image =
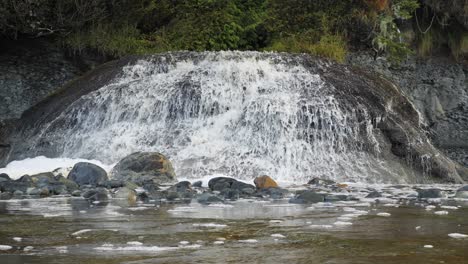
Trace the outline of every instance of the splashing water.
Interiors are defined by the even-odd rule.
[[[267,56],[254,52],[222,52],[218,53],[205,53],[197,59],[175,57],[169,54],[153,57],[125,67],[122,76],[111,83],[77,100],[52,122],[42,127],[35,144],[47,141],[62,157],[96,159],[110,164],[135,151],[157,151],[165,154],[171,159],[179,177],[190,178],[199,178],[207,175],[220,174],[246,179],[262,174],[267,174],[283,181],[302,180],[313,177],[324,177],[337,180],[380,181],[377,175],[384,171],[398,177],[399,172],[391,169],[384,160],[378,159],[379,145],[373,134],[374,126],[367,115],[366,108],[354,109],[342,105],[334,96],[334,87],[323,80],[318,72],[280,56],[271,54]]]

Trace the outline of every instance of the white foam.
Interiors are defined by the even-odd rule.
[[[447,215],[450,213],[447,211],[435,211],[434,214],[439,215]]]
[[[381,213],[377,213],[377,216],[388,217],[392,215],[390,213],[382,212]]]
[[[450,236],[448,237],[459,239],[468,238],[468,235],[459,233],[451,233],[447,235]]]
[[[309,228],[318,229],[329,229],[334,227],[331,225],[310,225]]]
[[[258,240],[254,239],[246,239],[244,240],[238,240],[238,242],[243,243],[258,243]]]
[[[351,222],[338,221],[334,223],[334,225],[339,226],[347,226],[352,225],[352,222]]]
[[[271,234],[271,237],[280,238],[284,238],[287,237],[281,234]]]
[[[168,247],[148,246],[130,246],[116,247],[103,246],[99,247],[93,248],[98,251],[115,251],[119,252],[120,251],[130,251],[135,252],[133,251],[144,252],[160,252],[165,251],[176,250],[179,248],[177,247]]]
[[[23,251],[28,252],[34,249],[34,247],[32,246],[27,246],[25,247],[24,247]]]
[[[460,209],[458,207],[454,206],[440,206],[441,209],[451,210],[455,210]]]
[[[20,237],[13,237],[12,239],[17,242],[21,242],[22,240],[22,238]]]
[[[107,165],[97,160],[78,159],[62,158],[48,158],[44,156],[39,156],[34,158],[29,158],[22,160],[18,160],[10,162],[6,167],[0,169],[0,173],[5,173],[9,175],[12,179],[17,179],[24,175],[32,175],[45,172],[51,172],[58,168],[69,167],[73,167],[76,163],[81,162],[87,162],[92,163],[101,167],[105,170],[109,172],[114,165]]]
[[[214,241],[213,244],[216,245],[222,245],[226,242],[222,241]]]
[[[424,245],[424,248],[433,248],[433,245]]]
[[[135,246],[139,246],[143,245],[143,243],[138,241],[130,241],[125,244]]]
[[[224,224],[208,223],[195,223],[197,224],[193,224],[193,226],[198,227],[217,228],[224,228],[228,226]]]
[[[12,248],[12,246],[6,245],[0,245],[0,250],[4,251],[9,250],[13,249]]]

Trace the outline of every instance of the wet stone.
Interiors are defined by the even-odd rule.
[[[289,203],[304,204],[313,203],[324,202],[325,200],[325,195],[321,194],[315,192],[310,190],[306,190],[306,191],[299,192],[297,195],[289,200]]]
[[[382,197],[382,194],[380,192],[376,191],[374,191],[370,192],[367,196],[366,194],[365,198],[378,198]]]
[[[439,189],[435,188],[431,188],[429,189],[419,189],[415,190],[418,192],[418,198],[421,199],[441,198],[443,198],[444,197],[443,192]]]
[[[458,198],[468,199],[468,185],[464,186],[460,188],[456,191],[455,197]]]
[[[218,203],[222,203],[223,201],[222,199],[217,196],[213,194],[207,193],[202,193],[197,199],[197,201],[201,204],[207,204]]]
[[[78,162],[73,168],[68,175],[68,179],[69,179],[75,182],[80,186],[84,185],[88,185],[95,186],[102,184],[108,180],[107,174],[105,170],[98,166],[91,163],[83,162]]]

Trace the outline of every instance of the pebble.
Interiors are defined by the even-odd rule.
[[[433,245],[424,245],[424,248],[433,248]]]

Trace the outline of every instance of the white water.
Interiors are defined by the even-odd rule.
[[[24,175],[34,175],[40,173],[47,172],[51,172],[59,168],[71,169],[76,163],[81,162],[87,162],[95,164],[101,167],[107,171],[110,171],[113,166],[104,164],[97,160],[76,159],[66,158],[48,158],[43,156],[39,156],[34,158],[28,158],[23,160],[15,161],[10,162],[6,167],[0,169],[0,173],[5,173],[9,175],[13,179],[17,179]],[[64,176],[68,176],[67,172]]]
[[[318,73],[279,56],[262,56],[258,53],[221,52],[217,53],[205,53],[203,58],[198,60],[173,58],[167,55],[153,58],[124,68],[122,77],[73,103],[57,119],[43,127],[37,138],[37,147],[46,140],[62,157],[93,159],[110,165],[134,151],[158,151],[168,156],[172,162],[179,178],[193,179],[218,174],[244,179],[250,179],[258,175],[267,174],[280,181],[305,181],[313,177],[370,182],[401,179],[401,171],[395,171],[384,161],[378,158],[379,145],[373,134],[373,126],[369,119],[359,122],[357,112],[366,117],[366,108],[347,110],[333,95],[334,87],[324,82]],[[393,175],[391,178],[379,177],[382,172]],[[363,150],[364,145],[370,146],[371,151]]]

